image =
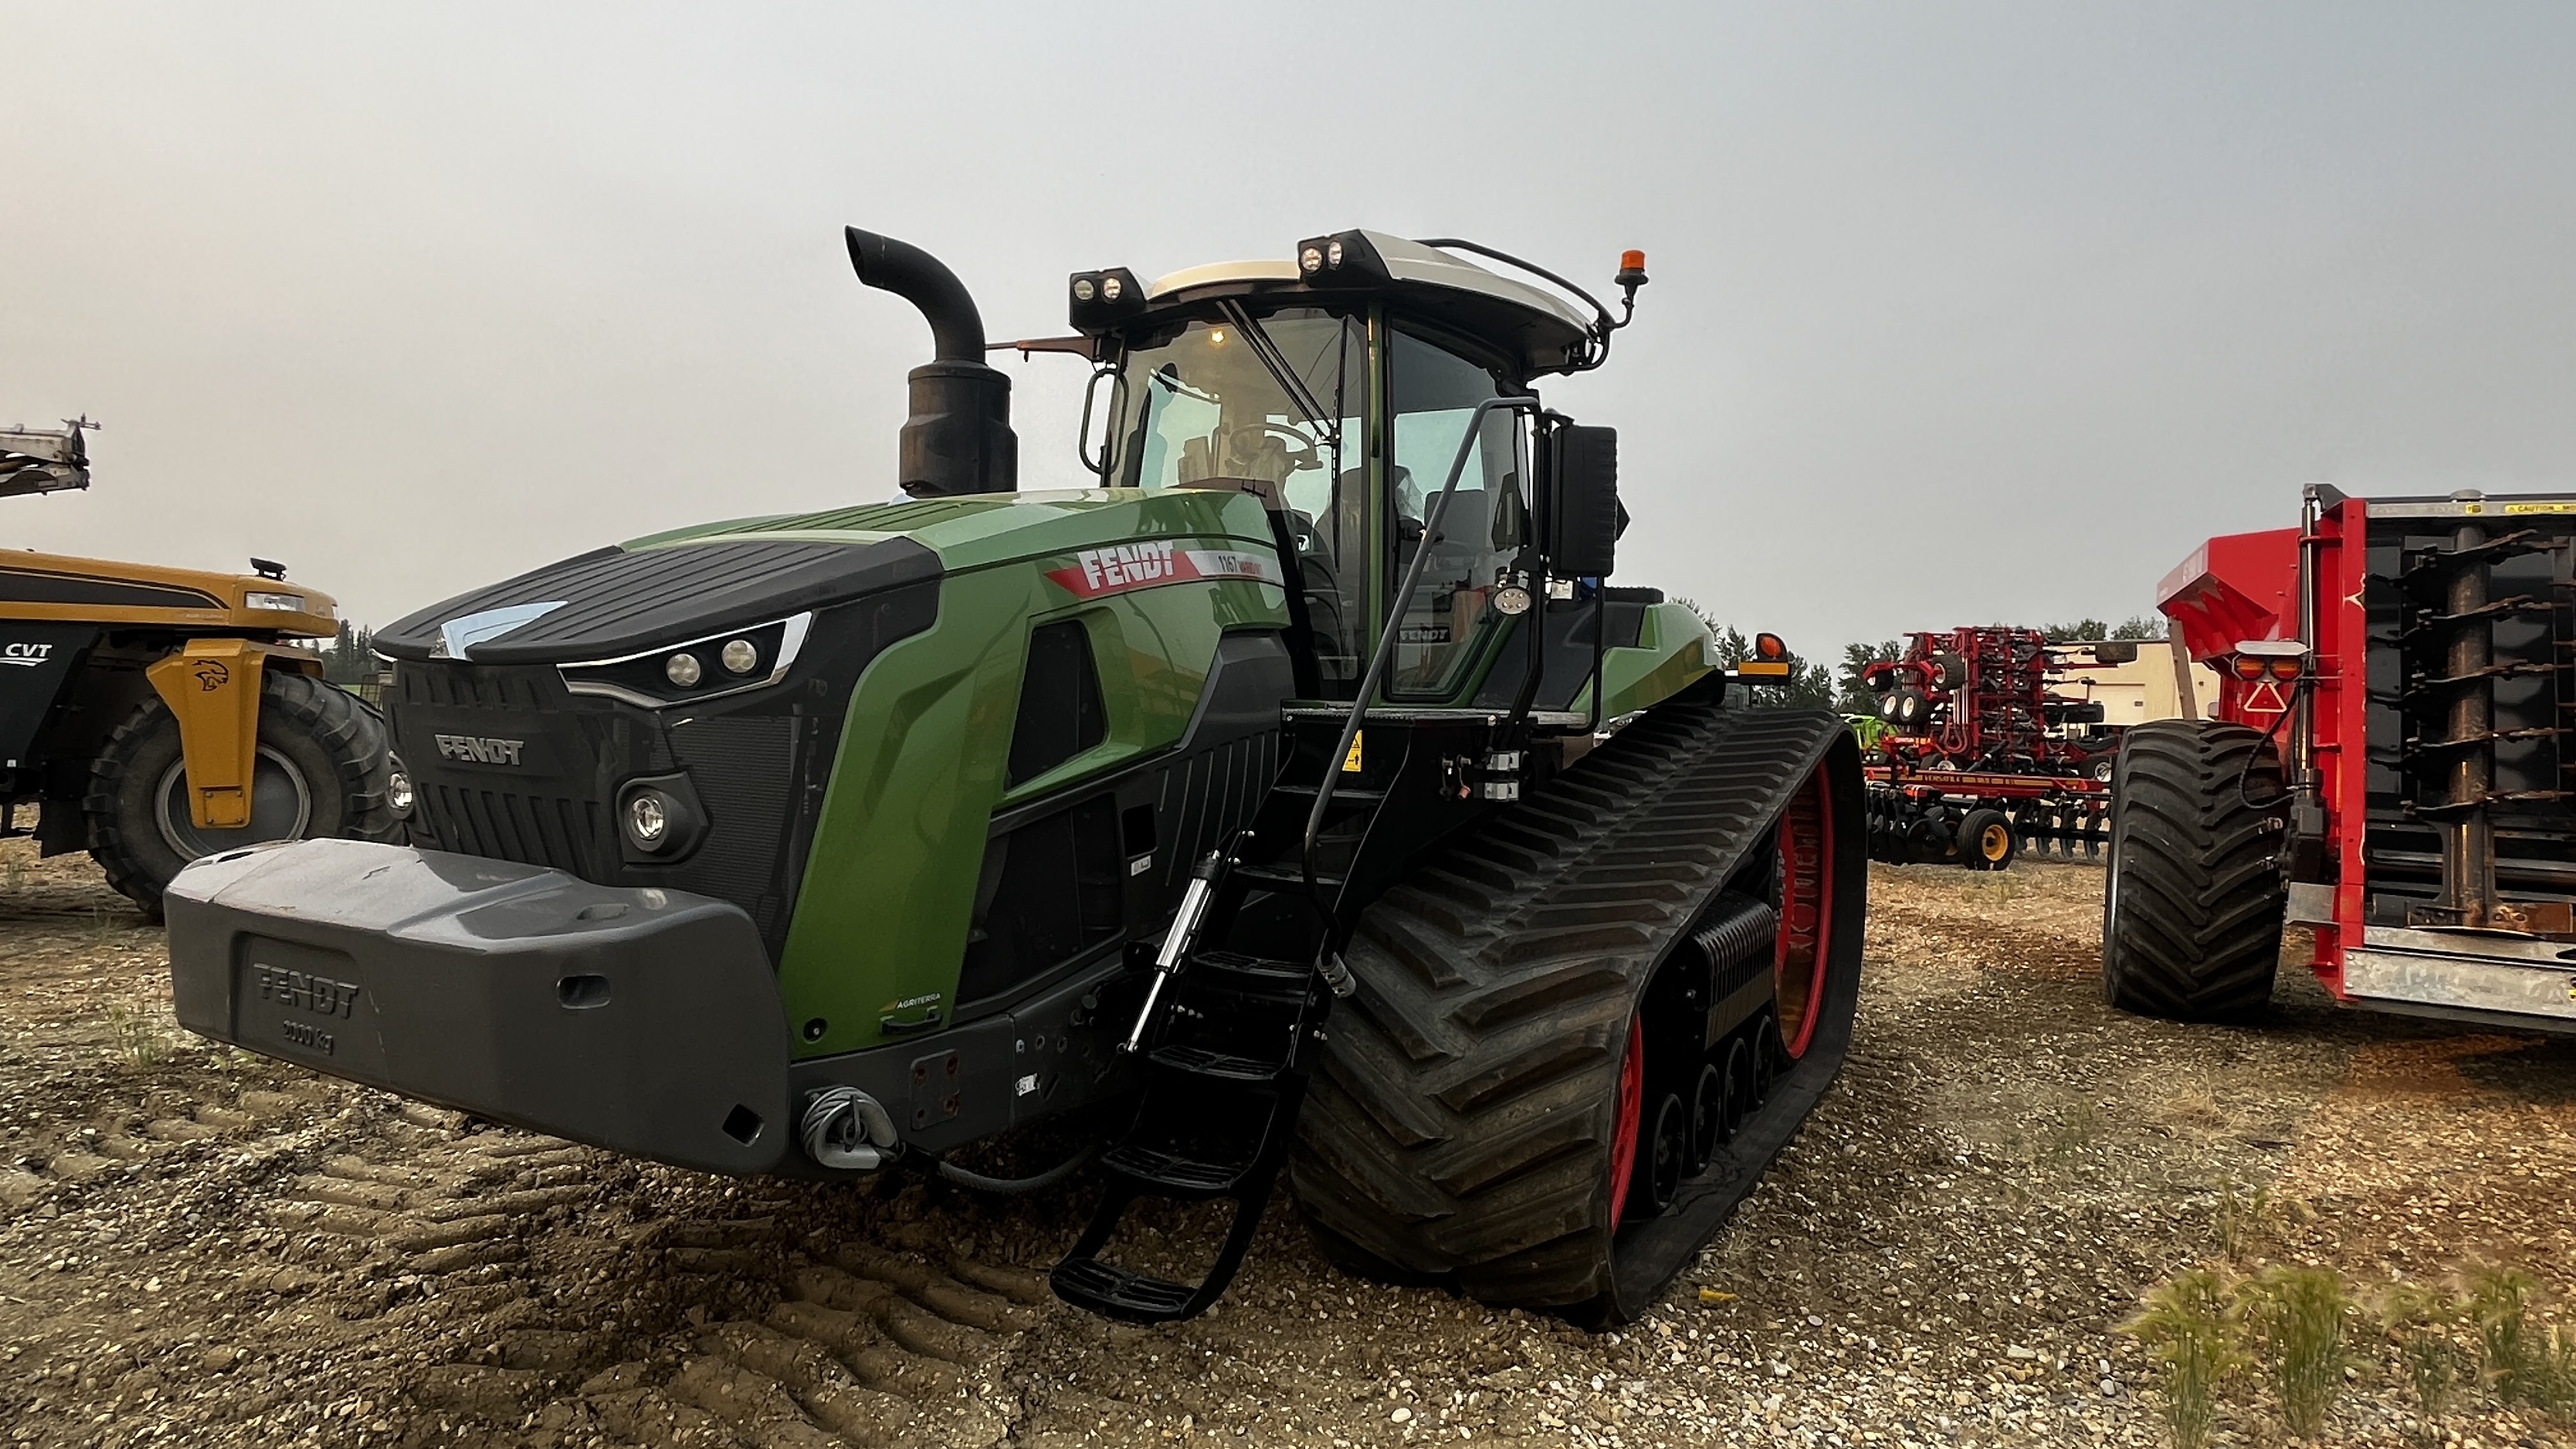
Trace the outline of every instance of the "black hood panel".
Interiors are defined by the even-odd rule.
[[[630,552],[612,547],[576,556],[414,613],[372,636],[375,649],[398,660],[439,658],[442,625],[459,618],[508,607],[553,603],[562,605],[518,627],[469,646],[468,657],[483,663],[567,663],[618,657],[941,576],[937,554],[908,538],[863,542],[712,540]]]

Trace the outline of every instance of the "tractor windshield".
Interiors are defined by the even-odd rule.
[[[1300,582],[1316,640],[1320,677],[1328,696],[1348,696],[1364,666],[1365,602],[1369,578],[1364,460],[1367,383],[1365,337],[1360,323],[1316,309],[1290,307],[1255,320],[1244,314],[1192,321],[1136,339],[1126,351],[1111,473],[1121,487],[1245,487],[1284,508],[1298,555]]]

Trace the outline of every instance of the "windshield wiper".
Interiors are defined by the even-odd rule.
[[[1230,298],[1219,301],[1220,310],[1245,338],[1254,354],[1329,447],[1338,455],[1341,447],[1339,417],[1327,420],[1324,409],[1263,328],[1238,301]]]

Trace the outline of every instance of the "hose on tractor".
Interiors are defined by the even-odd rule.
[[[808,1156],[823,1167],[867,1172],[888,1166],[907,1153],[887,1109],[869,1093],[851,1086],[830,1086],[809,1094],[800,1119],[800,1140]],[[1040,1191],[1064,1181],[1096,1158],[1102,1149],[1096,1142],[1053,1168],[1025,1178],[999,1178],[976,1172],[924,1151],[918,1154],[939,1177],[962,1187],[997,1195],[1018,1195]]]
[[[1021,1178],[999,1178],[987,1176],[956,1165],[942,1158],[930,1158],[938,1175],[949,1182],[977,1191],[998,1195],[1020,1195],[1040,1191],[1064,1181],[1100,1155],[1102,1144],[1094,1143],[1086,1146],[1065,1162],[1033,1176]]]

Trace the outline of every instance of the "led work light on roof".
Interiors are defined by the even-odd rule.
[[[759,664],[759,651],[749,640],[737,638],[726,643],[719,653],[720,662],[727,671],[737,676],[750,674]]]
[[[1143,310],[1148,300],[1143,283],[1127,268],[1112,268],[1071,274],[1069,281],[1069,308],[1071,325],[1080,332],[1093,333],[1103,332]]]
[[[1303,281],[1316,287],[1381,285],[1391,281],[1391,276],[1373,244],[1360,232],[1352,231],[1302,240],[1294,251]]]
[[[695,686],[703,676],[703,670],[700,662],[692,653],[680,652],[669,657],[665,663],[664,670],[665,677],[674,685],[684,688]]]

